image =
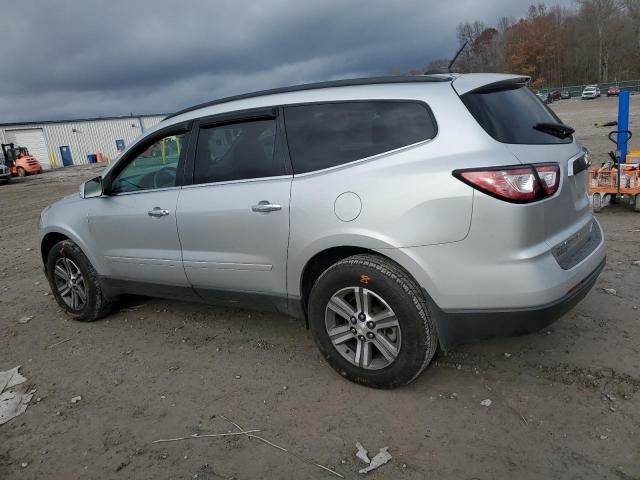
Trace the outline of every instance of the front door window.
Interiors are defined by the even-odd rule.
[[[177,166],[183,151],[183,145],[185,134],[177,134],[164,137],[147,146],[143,151],[133,158],[131,162],[118,174],[112,183],[111,193],[123,193],[168,188],[176,186]]]

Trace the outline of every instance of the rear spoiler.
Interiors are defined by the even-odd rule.
[[[531,77],[526,76],[502,74],[467,74],[458,76],[451,84],[459,96],[476,91],[485,91],[498,90],[511,87],[526,86]]]

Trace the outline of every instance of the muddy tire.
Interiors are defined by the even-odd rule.
[[[370,387],[390,389],[408,384],[417,378],[434,356],[438,343],[436,332],[423,292],[409,274],[396,264],[385,258],[376,255],[365,254],[348,257],[328,268],[317,280],[310,294],[308,312],[310,327],[319,350],[330,365],[339,373],[353,382]]]
[[[22,168],[20,166],[17,170],[17,175],[20,177],[25,177],[26,175],[26,171]]]
[[[94,321],[104,316],[110,312],[112,305],[104,295],[96,272],[91,264],[80,248],[73,241],[65,240],[54,245],[49,252],[46,265],[46,275],[55,299],[68,316],[80,321]]]

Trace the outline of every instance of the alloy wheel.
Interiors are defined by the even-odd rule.
[[[86,302],[86,285],[82,274],[77,264],[68,258],[64,257],[56,261],[54,269],[54,278],[57,291],[67,306],[73,310],[77,311],[82,310]]]
[[[331,296],[325,311],[325,324],[327,333],[335,349],[348,361],[357,367],[369,370],[379,370],[392,364],[398,357],[401,347],[401,329],[397,317],[389,305],[382,297],[370,290],[360,287],[348,287],[338,291]]]

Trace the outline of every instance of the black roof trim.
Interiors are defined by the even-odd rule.
[[[76,119],[62,120],[35,121],[23,122],[18,122],[0,123],[0,128],[9,127],[14,127],[31,126],[53,124],[75,123],[97,121],[122,120],[143,118],[150,117],[166,116],[166,113],[160,113],[156,114],[143,114],[131,116],[130,115],[124,116],[98,117]]]
[[[186,113],[207,107],[239,100],[275,94],[336,87],[367,85],[399,83],[446,82],[453,80],[453,76],[442,76],[417,75],[415,76],[390,76],[359,78],[329,81],[282,87],[243,94],[231,96],[203,103],[181,110],[166,117],[165,120]]]

